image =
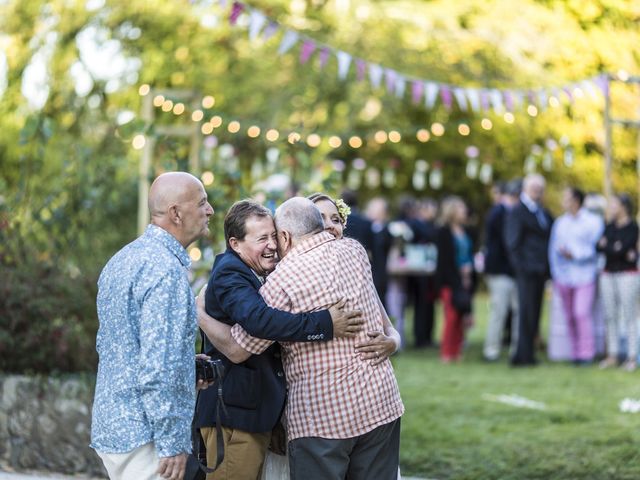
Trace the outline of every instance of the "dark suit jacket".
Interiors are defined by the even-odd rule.
[[[259,294],[261,283],[252,270],[229,248],[225,253],[216,257],[205,296],[207,313],[218,320],[231,325],[238,323],[253,336],[281,341],[309,341],[330,340],[333,336],[333,327],[330,315],[327,310],[311,313],[293,314],[269,308]],[[273,345],[260,355],[254,355],[241,364],[233,364],[206,339],[205,352],[213,358],[221,359],[225,367],[225,375],[223,385],[223,396],[229,416],[222,413],[221,422],[224,426],[250,432],[267,432],[275,426],[282,412],[286,396],[286,384],[278,344]],[[201,392],[195,419],[198,427],[216,425],[215,417],[217,402],[217,388],[212,387]]]
[[[448,226],[442,226],[437,231],[437,245],[438,249],[437,270],[436,271],[438,288],[447,287],[451,288],[454,292],[463,288],[461,272],[456,263],[456,248],[454,236],[451,230]],[[475,271],[473,277],[475,289]],[[470,239],[472,237],[467,233]],[[471,250],[473,251],[473,244]]]
[[[485,274],[499,274],[513,276],[513,270],[511,266],[510,259],[506,248],[504,230],[505,220],[508,212],[506,207],[501,204],[493,206],[489,212],[485,224],[485,243],[486,247],[485,270]]]
[[[392,245],[392,237],[385,224],[379,231],[372,231],[371,267],[374,284],[379,294],[382,295],[386,292],[388,284],[387,262],[390,249]],[[382,303],[386,300],[381,296]]]
[[[505,242],[512,266],[516,274],[538,274],[549,275],[548,252],[549,239],[553,218],[547,210],[543,209],[547,224],[545,228],[541,226],[535,214],[530,211],[521,200],[507,215],[505,225]]]
[[[363,245],[367,252],[371,252],[373,244],[372,222],[358,212],[356,211],[352,211],[347,220],[347,226],[344,232],[344,236],[355,239]]]

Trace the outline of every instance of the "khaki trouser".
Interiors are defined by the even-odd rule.
[[[162,480],[160,476],[157,472],[159,464],[159,459],[153,443],[148,443],[126,453],[120,454],[97,452],[102,460],[104,465],[111,480]]]
[[[207,480],[259,480],[267,449],[271,438],[271,431],[262,433],[251,433],[232,428],[222,427],[224,443],[224,460],[215,472],[207,475]],[[207,450],[207,463],[210,468],[215,466],[217,454],[217,440],[215,427],[205,427],[200,430]]]

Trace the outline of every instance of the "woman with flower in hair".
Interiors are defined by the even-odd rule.
[[[362,342],[356,345],[357,351],[366,359],[372,359],[375,363],[379,363],[397,351],[400,346],[400,334],[393,326],[379,298],[378,299],[379,307],[383,320],[384,328],[384,332],[367,332],[369,339],[367,342]],[[318,208],[322,216],[326,230],[338,239],[342,239],[350,209],[346,203],[340,199],[335,200],[323,193],[315,193],[306,198],[313,202]],[[375,357],[375,352],[381,350],[385,353],[379,357]]]

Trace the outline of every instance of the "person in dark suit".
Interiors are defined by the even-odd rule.
[[[549,276],[548,249],[551,228],[553,220],[550,214],[542,205],[545,186],[545,179],[540,174],[530,174],[525,177],[519,203],[508,212],[505,227],[505,243],[516,278],[519,304],[519,309],[516,348],[511,357],[511,365],[516,366],[536,365],[534,342],[538,331],[545,283]]]
[[[373,244],[373,239],[372,222],[359,212],[357,198],[355,193],[349,190],[345,190],[342,194],[342,200],[350,207],[351,211],[349,215],[349,220],[344,232],[344,236],[355,239],[362,244],[369,255],[371,255]]]
[[[392,244],[392,237],[387,227],[388,219],[388,204],[386,200],[380,197],[370,199],[365,212],[367,217],[372,223],[372,238],[371,261],[372,274],[375,287],[379,297],[386,308],[386,295],[388,287],[388,278],[387,265],[388,257]]]
[[[225,217],[224,228],[228,250],[216,258],[205,294],[205,310],[208,315],[227,325],[239,324],[253,335],[284,341],[306,342],[311,341],[327,341],[333,338],[353,336],[361,327],[362,319],[357,316],[357,312],[345,313],[338,306],[314,313],[291,314],[268,307],[258,292],[266,275],[274,269],[277,261],[276,234],[271,212],[260,204],[245,199],[233,205]],[[212,358],[222,360],[225,370],[222,388],[226,411],[222,408],[220,421],[225,445],[225,460],[211,478],[219,479],[258,478],[273,431],[279,420],[285,404],[286,387],[279,347],[276,343],[262,354],[253,356],[235,365],[236,359],[225,356],[224,347],[216,348],[209,338],[217,339],[213,323],[199,318],[200,325],[206,335],[204,351]],[[200,429],[207,451],[208,465],[215,465],[217,445],[215,430],[218,393],[216,388],[201,392],[195,415],[195,426]]]

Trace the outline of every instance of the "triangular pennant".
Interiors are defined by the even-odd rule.
[[[396,79],[395,86],[395,94],[397,98],[403,98],[405,93],[406,87],[406,80],[402,75],[398,75]]]
[[[229,20],[229,21],[231,25],[235,25],[240,15],[243,11],[245,7],[244,4],[241,3],[237,1],[234,1],[230,15]]]
[[[412,84],[412,102],[413,104],[417,104],[421,101],[424,90],[424,83],[420,81],[413,81]]]
[[[365,77],[367,68],[367,64],[364,60],[360,59],[357,59],[356,62],[357,80],[359,81],[363,81]]]
[[[439,88],[438,84],[434,82],[425,82],[425,106],[429,109],[433,108],[438,94]]]
[[[460,88],[454,88],[453,91],[453,95],[454,95],[459,108],[462,111],[467,111],[468,107],[467,104],[467,100],[464,89]]]
[[[270,39],[272,37],[278,32],[279,28],[279,27],[277,23],[273,21],[271,21],[265,28],[263,31],[262,36],[263,40],[266,41]]]
[[[391,69],[385,69],[385,77],[386,85],[388,93],[393,94],[395,90],[395,84],[397,75],[395,71]]]
[[[503,92],[504,103],[506,108],[508,112],[513,112],[514,108],[514,99],[512,93],[507,90]]]
[[[316,43],[312,40],[308,39],[304,41],[300,51],[300,64],[306,64],[310,57],[316,49]]]
[[[452,96],[450,87],[447,85],[441,85],[440,90],[440,94],[443,104],[446,109],[446,110],[450,111],[452,107]]]
[[[480,102],[482,110],[486,111],[489,110],[490,106],[489,95],[488,91],[484,89],[482,89],[479,94],[480,96]]]
[[[548,94],[547,90],[543,89],[540,89],[537,93],[538,102],[538,106],[540,110],[544,110],[547,108],[548,104]]]
[[[352,58],[352,56],[346,52],[342,51],[337,51],[336,55],[338,63],[338,79],[345,79],[348,74],[350,65]]]
[[[320,51],[318,57],[320,71],[321,70],[326,66],[330,55],[330,51],[328,47],[324,46]]]
[[[283,36],[278,51],[278,55],[282,55],[292,48],[298,41],[299,35],[297,32],[291,30],[287,30]]]
[[[469,87],[466,91],[467,98],[472,111],[477,112],[481,109],[480,99],[480,95],[479,90],[470,88]]]
[[[260,32],[266,23],[267,19],[265,15],[261,11],[257,10],[251,10],[249,18],[249,39],[253,41],[257,38]]]
[[[376,64],[369,64],[369,76],[370,82],[373,88],[379,88],[382,78],[383,73],[383,69],[380,65]]]
[[[489,94],[491,103],[493,110],[497,113],[501,113],[504,108],[503,98],[501,90],[496,89],[492,89]]]

